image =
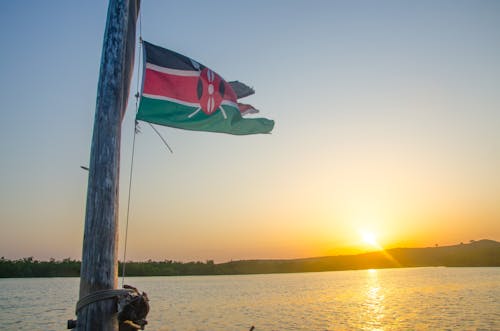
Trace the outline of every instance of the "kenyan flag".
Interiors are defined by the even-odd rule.
[[[153,123],[182,129],[204,131],[219,132],[240,135],[263,133],[270,133],[274,126],[274,121],[263,118],[248,119],[242,117],[242,112],[247,112],[249,107],[256,111],[252,106],[238,103],[237,99],[247,95],[253,94],[253,90],[239,82],[228,83],[212,70],[197,62],[185,56],[143,41],[145,58],[142,95],[136,119]]]

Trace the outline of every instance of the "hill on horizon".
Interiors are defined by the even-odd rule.
[[[228,273],[238,274],[267,273],[311,272],[324,271],[368,269],[435,266],[456,267],[500,267],[500,242],[484,239],[465,244],[420,248],[396,248],[352,255],[341,255],[294,259],[244,260],[222,263],[215,265],[224,269]]]

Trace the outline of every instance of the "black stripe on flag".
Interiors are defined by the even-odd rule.
[[[206,67],[198,63],[199,67],[195,67],[195,62],[188,57],[170,50],[154,45],[143,40],[143,45],[145,53],[145,57],[146,63],[149,63],[163,67],[180,70],[188,70],[197,71],[201,70]]]

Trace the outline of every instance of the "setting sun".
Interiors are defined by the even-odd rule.
[[[363,242],[371,246],[377,247],[378,248],[380,247],[376,239],[376,235],[373,232],[361,231],[360,232]]]

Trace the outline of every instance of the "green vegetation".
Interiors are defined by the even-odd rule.
[[[256,260],[234,261],[217,264],[210,260],[205,262],[190,262],[186,263],[167,260],[159,262],[149,260],[145,262],[126,262],[126,276],[164,276],[197,275],[248,274],[305,272],[383,268],[438,266],[457,267],[500,267],[500,243],[492,240],[481,240],[453,246],[422,248],[400,248],[362,254],[301,259],[283,260]],[[48,261],[37,261],[31,257],[18,260],[9,260],[2,257],[0,261],[0,278],[15,277],[79,277],[80,262],[68,258],[61,261],[52,260]],[[121,275],[122,264],[119,264],[119,274]]]
[[[80,262],[69,258],[59,261],[52,259],[48,261],[41,261],[35,260],[31,257],[15,260],[8,260],[1,256],[0,261],[0,278],[37,277],[79,277],[80,271]]]

